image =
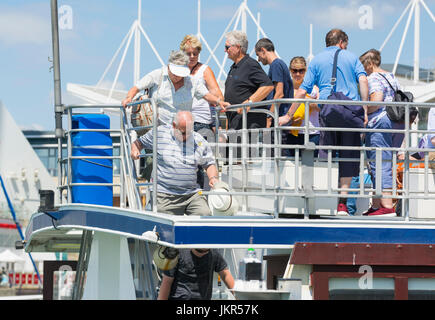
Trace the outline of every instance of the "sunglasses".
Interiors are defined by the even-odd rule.
[[[305,73],[306,70],[304,69],[293,69],[292,67],[291,72],[294,73],[302,73],[300,74]]]
[[[196,249],[196,251],[198,251],[200,253],[205,253],[209,251],[209,249]]]

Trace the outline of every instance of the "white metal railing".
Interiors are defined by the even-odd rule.
[[[364,105],[373,106],[395,105],[406,108],[405,129],[381,129],[313,127],[306,120],[304,126],[278,126],[278,107],[273,113],[266,109],[256,109],[255,107],[297,102],[306,104],[305,119],[309,119],[309,103],[361,105],[362,101],[342,101],[303,99],[281,99],[230,106],[227,110],[243,109],[242,118],[242,129],[238,131],[219,129],[219,115],[220,109],[216,107],[217,130],[213,141],[209,141],[220,167],[228,170],[228,183],[232,188],[235,168],[241,169],[242,175],[241,188],[235,188],[231,194],[242,198],[242,211],[249,211],[248,201],[249,197],[270,197],[274,198],[272,213],[277,219],[283,211],[281,201],[286,198],[302,198],[304,202],[304,216],[307,220],[313,212],[309,212],[310,203],[313,199],[326,197],[335,198],[341,197],[356,198],[393,198],[402,200],[402,219],[409,219],[409,199],[435,200],[435,189],[429,188],[430,179],[435,177],[429,166],[428,154],[431,150],[410,146],[410,135],[415,134],[428,133],[428,130],[413,130],[409,123],[409,107],[430,108],[435,106],[429,103],[364,102]],[[112,159],[119,159],[121,165],[120,184],[110,184],[120,188],[121,207],[125,207],[128,203],[129,207],[140,210],[143,208],[140,198],[139,188],[144,187],[157,190],[157,170],[153,170],[152,182],[139,183],[137,177],[137,164],[130,159],[131,141],[130,132],[142,129],[158,129],[158,108],[155,99],[146,99],[129,104],[129,106],[146,103],[151,103],[153,107],[153,125],[145,127],[132,127],[127,118],[126,112],[121,106],[93,105],[67,107],[70,127],[71,128],[72,109],[94,108],[119,109],[121,116],[120,130],[94,130],[92,131],[120,132],[120,156],[108,157]],[[309,133],[313,130],[319,131],[368,132],[404,133],[404,147],[379,148],[364,146],[352,147],[315,145],[309,142]],[[334,187],[332,169],[340,162],[356,160],[352,158],[343,158],[331,157],[334,150],[359,150],[360,183],[358,188],[345,188]],[[377,169],[382,166],[382,161],[392,161],[393,171],[393,187],[390,195],[383,194],[381,183],[382,176],[381,170],[377,171],[376,189],[365,186],[363,181],[368,161],[375,161]],[[250,186],[251,179],[249,170],[254,162],[269,163],[273,176],[273,185],[267,185],[263,176],[260,186]],[[251,107],[250,113],[265,113],[272,117],[274,125],[271,129],[247,129],[247,107]],[[63,160],[68,164],[67,183],[59,187],[68,190],[68,202],[71,198],[71,187],[78,185],[95,185],[93,184],[71,184],[71,160],[85,158],[89,160],[101,157],[72,157],[71,146],[71,133],[88,130],[71,129],[67,132],[68,140],[68,158]],[[410,163],[424,163],[423,176],[423,191],[410,186]],[[280,131],[296,129],[305,134],[304,145],[290,145],[282,144]],[[286,186],[280,174],[283,164],[289,161],[294,165],[294,182],[293,187]],[[315,168],[323,164],[326,171],[327,188],[316,188]],[[400,191],[395,184],[397,177],[397,167],[401,162],[397,157],[396,151],[404,153],[403,187]],[[153,156],[153,168],[157,168],[157,150],[158,146],[157,135],[153,134],[153,154],[142,154],[140,157]],[[417,152],[423,152],[427,155],[423,161],[414,161],[409,159],[409,155]],[[326,159],[314,158],[314,150],[327,150],[328,155]],[[283,148],[295,149],[295,157],[287,157],[280,155]],[[382,159],[382,151],[393,151],[393,160]],[[156,199],[157,195],[154,191],[150,200],[154,212],[157,212]],[[375,149],[376,159],[367,159],[366,152]],[[234,148],[241,148],[241,158],[236,160]],[[227,134],[229,141],[219,141],[220,134]],[[228,154],[222,156],[220,151],[228,148]],[[340,194],[341,191],[354,192],[347,195]],[[204,191],[205,196],[210,194],[215,191]],[[241,139],[241,144],[236,141],[238,135]],[[256,151],[249,155],[248,151]]]

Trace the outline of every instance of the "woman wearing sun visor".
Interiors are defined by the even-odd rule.
[[[193,80],[190,76],[190,71],[188,67],[189,57],[182,51],[172,51],[169,57],[168,65],[150,72],[137,82],[129,91],[122,104],[125,108],[129,102],[130,104],[138,93],[143,90],[148,89],[151,97],[155,98],[158,106],[158,117],[161,123],[170,125],[174,114],[179,111],[191,111],[192,108],[193,98],[199,99],[203,98],[212,105],[221,107],[225,110],[229,103],[223,101],[209,92],[205,86],[201,82]]]

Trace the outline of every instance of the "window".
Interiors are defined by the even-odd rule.
[[[360,278],[329,278],[329,299],[332,300],[393,300],[395,292],[394,279],[390,278],[373,278],[371,283],[368,288],[363,284],[360,283]]]
[[[435,279],[431,278],[432,279],[422,278],[408,278],[408,300],[435,300]]]

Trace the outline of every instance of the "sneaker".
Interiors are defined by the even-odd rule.
[[[345,205],[347,204],[339,203],[337,209],[337,215],[342,216],[347,216],[349,215],[347,206]]]
[[[397,216],[397,215],[394,208],[380,208],[370,213],[365,213],[362,215],[369,216],[378,216],[389,217],[393,217]]]
[[[367,211],[366,211],[361,214],[365,216],[368,215],[378,210],[379,208],[370,207]]]

